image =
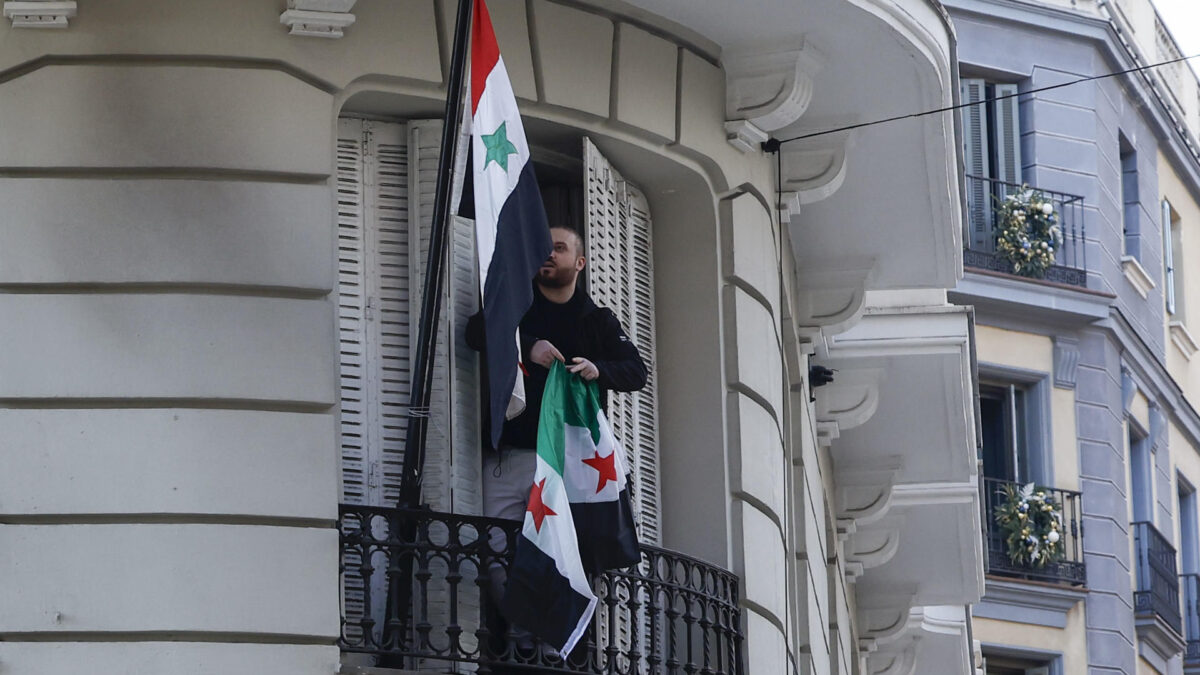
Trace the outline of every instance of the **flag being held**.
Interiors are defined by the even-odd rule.
[[[472,31],[470,92],[476,238],[480,269],[489,398],[487,414],[490,425],[492,447],[498,447],[504,421],[524,411],[524,382],[519,375],[519,349],[516,337],[518,325],[534,299],[530,282],[553,248],[548,226],[516,100],[509,80],[484,0],[474,0]]]
[[[516,625],[533,633],[565,655],[570,652],[585,631],[597,603],[584,570],[594,572],[636,564],[640,559],[628,493],[625,458],[600,407],[598,384],[568,373],[561,361],[551,365],[542,400],[537,445],[537,463],[528,505],[502,603],[505,616]]]

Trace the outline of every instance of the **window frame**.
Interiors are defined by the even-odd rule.
[[[980,363],[979,368],[979,381],[981,390],[985,387],[1010,387],[1021,390],[1025,395],[1023,440],[1026,444],[1025,451],[1027,470],[1023,476],[1018,461],[1014,461],[1014,479],[1018,482],[1032,482],[1050,488],[1053,484],[1054,470],[1049,378],[1051,374],[1040,371],[990,363]],[[1019,448],[1014,448],[1015,456],[1020,457]]]

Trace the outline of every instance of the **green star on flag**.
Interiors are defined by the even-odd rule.
[[[481,134],[481,138],[486,148],[486,154],[484,165],[485,170],[489,163],[495,161],[507,173],[508,156],[518,152],[516,147],[507,139],[506,128],[506,122],[502,122],[497,130],[492,134]]]

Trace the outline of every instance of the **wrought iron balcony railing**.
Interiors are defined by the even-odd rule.
[[[1182,633],[1180,606],[1180,580],[1177,573],[1175,549],[1161,533],[1149,522],[1134,522],[1132,526],[1134,533],[1137,568],[1137,589],[1134,594],[1135,613],[1142,615],[1156,615],[1178,633]]]
[[[994,231],[997,220],[995,207],[1009,196],[1020,193],[1025,186],[967,174],[966,176],[968,222],[964,243],[964,267],[1011,273],[1012,269],[1008,262],[996,254],[996,238]],[[1051,200],[1058,217],[1058,223],[1062,233],[1062,242],[1056,253],[1056,264],[1047,269],[1043,278],[1047,280],[1087,288],[1087,275],[1083,197],[1034,187]]]
[[[1059,553],[1043,566],[1014,562],[1009,553],[1004,533],[996,520],[996,511],[1007,499],[1006,486],[1020,490],[1021,485],[1014,482],[988,478],[983,478],[984,502],[988,552],[988,574],[1053,583],[1086,586],[1086,572],[1082,548],[1082,530],[1079,492],[1059,489],[1038,487],[1060,506],[1062,523],[1060,528]]]
[[[1186,650],[1184,654],[1184,665],[1190,670],[1200,667],[1200,574],[1190,573],[1179,576],[1181,590],[1184,600],[1184,636],[1186,640]]]
[[[520,529],[520,522],[409,509],[341,505],[340,518],[343,613],[340,645],[342,652],[373,655],[379,666],[444,673],[453,662],[472,664],[474,673],[539,673],[639,674],[681,673],[742,675],[742,639],[738,579],[732,573],[679,553],[644,545],[641,565],[596,576],[592,585],[600,601],[589,632],[565,661],[541,645],[506,634],[491,597],[490,575],[507,568]],[[503,533],[503,546],[492,546],[489,535]]]

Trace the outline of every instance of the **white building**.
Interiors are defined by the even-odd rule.
[[[388,506],[406,421],[407,375],[438,136],[455,6],[448,0],[84,0],[5,2],[0,54],[0,457],[0,673],[330,674],[365,662],[342,632],[339,503]],[[945,301],[962,273],[962,206],[957,114],[947,113],[816,136],[764,154],[759,143],[954,104],[958,87],[954,32],[936,0],[761,0],[727,3],[668,0],[492,0],[490,8],[553,216],[578,223],[590,242],[592,295],[617,309],[653,364],[652,389],[613,406],[636,456],[643,538],[737,577],[733,673],[964,673],[972,668],[967,606],[983,587],[970,313]],[[455,241],[424,497],[436,512],[478,513],[476,364],[454,339],[474,300],[469,235]],[[445,672],[452,667],[407,637],[388,652],[406,668]],[[433,579],[428,600],[443,607],[405,606],[444,645],[446,600]],[[661,639],[640,655],[616,651],[644,673],[665,650]],[[812,390],[810,363],[837,369],[835,383]],[[477,600],[465,582],[456,607],[467,622]]]

